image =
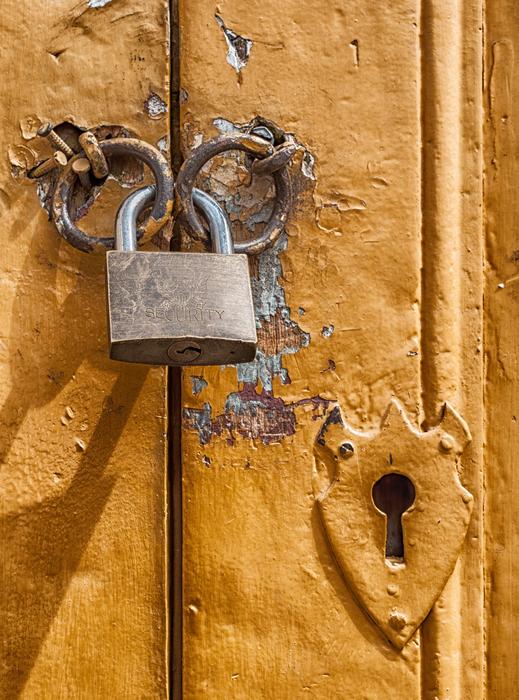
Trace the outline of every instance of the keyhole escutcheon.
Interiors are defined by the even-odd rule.
[[[385,557],[392,560],[404,561],[404,546],[402,522],[402,516],[413,504],[415,500],[415,489],[410,479],[404,475],[395,472],[386,474],[375,483],[372,489],[373,502],[380,511],[386,515],[386,538]]]

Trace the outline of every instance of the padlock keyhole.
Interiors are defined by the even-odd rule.
[[[415,500],[415,489],[410,479],[400,473],[389,473],[380,478],[374,485],[372,491],[373,502],[378,509],[386,515],[386,539],[385,556],[389,559],[404,562],[404,546],[402,522],[402,516],[413,504]]]

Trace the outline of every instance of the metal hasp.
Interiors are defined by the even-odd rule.
[[[472,511],[473,497],[461,484],[458,472],[460,455],[471,438],[467,425],[451,406],[444,404],[442,419],[435,429],[420,433],[411,424],[402,406],[394,400],[385,412],[379,432],[364,433],[353,429],[344,420],[338,407],[334,408],[323,425],[316,440],[313,488],[323,526],[335,558],[346,580],[360,604],[390,642],[400,650],[408,642],[431,609],[453,571],[464,541]]]
[[[137,221],[140,213],[153,202],[154,187],[147,187],[130,194],[119,210],[116,223],[116,250],[107,252],[108,321],[111,358],[122,361],[161,365],[205,365],[232,364],[251,361],[256,353],[256,330],[247,256],[234,254],[230,225],[227,215],[210,196],[199,190],[193,190],[193,201],[208,222],[214,253],[137,252]]]

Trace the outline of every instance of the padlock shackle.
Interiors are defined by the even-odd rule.
[[[209,226],[212,252],[229,255],[234,253],[234,242],[232,236],[231,225],[227,214],[223,208],[209,195],[204,191],[194,188],[192,192],[193,203],[201,210]]]
[[[152,204],[155,196],[156,190],[155,186],[151,185],[139,189],[130,194],[121,204],[116,216],[115,233],[115,249],[119,251],[131,252],[137,250],[137,219],[144,209]],[[209,226],[213,253],[229,255],[234,253],[234,245],[230,222],[227,214],[221,206],[209,195],[201,190],[194,188],[192,194],[194,204],[201,210]]]
[[[142,188],[134,192],[123,201],[119,208],[116,216],[115,235],[115,249],[121,251],[129,252],[137,250],[137,221],[140,214],[147,206],[151,205],[155,197],[156,191],[155,186],[151,185]]]

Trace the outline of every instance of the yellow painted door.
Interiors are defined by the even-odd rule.
[[[167,404],[166,370],[113,363],[107,358],[104,258],[75,250],[59,237],[45,210],[49,178],[29,181],[26,170],[52,151],[42,138],[34,138],[37,126],[44,120],[96,128],[104,124],[127,129],[154,144],[169,135],[168,115],[148,107],[168,103],[168,4],[165,0],[109,2],[67,0],[5,1],[0,6],[2,97],[0,108],[0,207],[2,224],[1,283],[0,536],[0,697],[10,699],[164,698],[167,694],[166,513],[165,507]],[[114,207],[122,195],[118,183],[111,181],[83,221],[85,229],[97,234],[113,232]]]
[[[252,263],[259,341],[257,360],[247,366],[185,370],[183,374],[183,698],[218,698],[465,699],[485,697],[483,482],[484,458],[483,233],[483,100],[482,96],[483,6],[478,0],[401,0],[392,3],[223,0],[217,4],[180,2],[180,125],[184,154],[200,140],[245,124],[259,114],[293,135],[302,146],[293,166],[295,205],[284,238]],[[473,438],[457,465],[462,484],[475,497],[472,515],[458,564],[431,613],[403,649],[395,648],[364,610],[344,573],[354,553],[336,543],[351,513],[343,508],[331,543],[319,499],[343,477],[331,474],[322,492],[316,486],[315,441],[334,406],[360,435],[378,432],[382,416],[393,398],[400,402],[417,432],[436,423],[445,400],[466,420]],[[207,170],[202,183],[226,204],[239,237],[259,232],[267,216],[264,181],[248,186],[242,160],[226,157]],[[431,526],[431,558],[448,556],[447,545]],[[393,624],[398,626],[404,599],[389,585],[385,597],[394,596]],[[371,538],[370,520],[357,518],[358,540]]]
[[[3,76],[0,194],[3,240],[1,260],[1,395],[0,698],[353,699],[458,700],[515,697],[517,680],[515,454],[517,417],[516,172],[518,9],[505,0],[399,0],[393,3],[288,0],[150,1],[124,0],[5,0],[0,10]],[[273,247],[250,260],[259,345],[256,361],[244,365],[170,370],[111,362],[106,355],[104,256],[78,252],[58,237],[47,214],[53,174],[35,182],[26,172],[52,149],[35,131],[42,122],[93,128],[103,135],[135,135],[170,153],[175,168],[205,138],[248,129],[252,119],[267,120],[294,138],[300,147],[291,167],[294,205],[285,231]],[[402,519],[406,552],[428,552],[412,590],[383,584],[389,623],[377,624],[365,601],[381,592],[380,579],[345,544],[378,542],[382,563],[388,524],[351,495],[373,466],[361,457],[389,424],[386,472],[399,472],[392,459],[411,434],[419,457],[436,434],[440,445],[422,465],[428,473],[453,448],[438,422],[442,415],[460,428],[452,470],[415,493],[415,515],[426,497],[439,513],[412,541],[412,513]],[[225,205],[240,241],[260,232],[271,212],[273,193],[269,176],[250,178],[244,158],[230,152],[206,166],[197,183]],[[110,233],[121,187],[139,185],[142,173],[126,162],[94,201],[85,202],[80,226],[97,235]],[[419,600],[449,556],[454,567],[428,615],[406,643],[394,643],[407,627],[406,596]],[[355,474],[319,451],[340,427],[338,410],[351,431],[342,456],[365,443]],[[459,553],[449,542],[455,490],[472,511]],[[186,230],[172,240],[186,250],[194,246]],[[167,247],[167,235],[146,245]],[[342,492],[333,512],[328,497]],[[394,399],[401,408],[383,418]]]

